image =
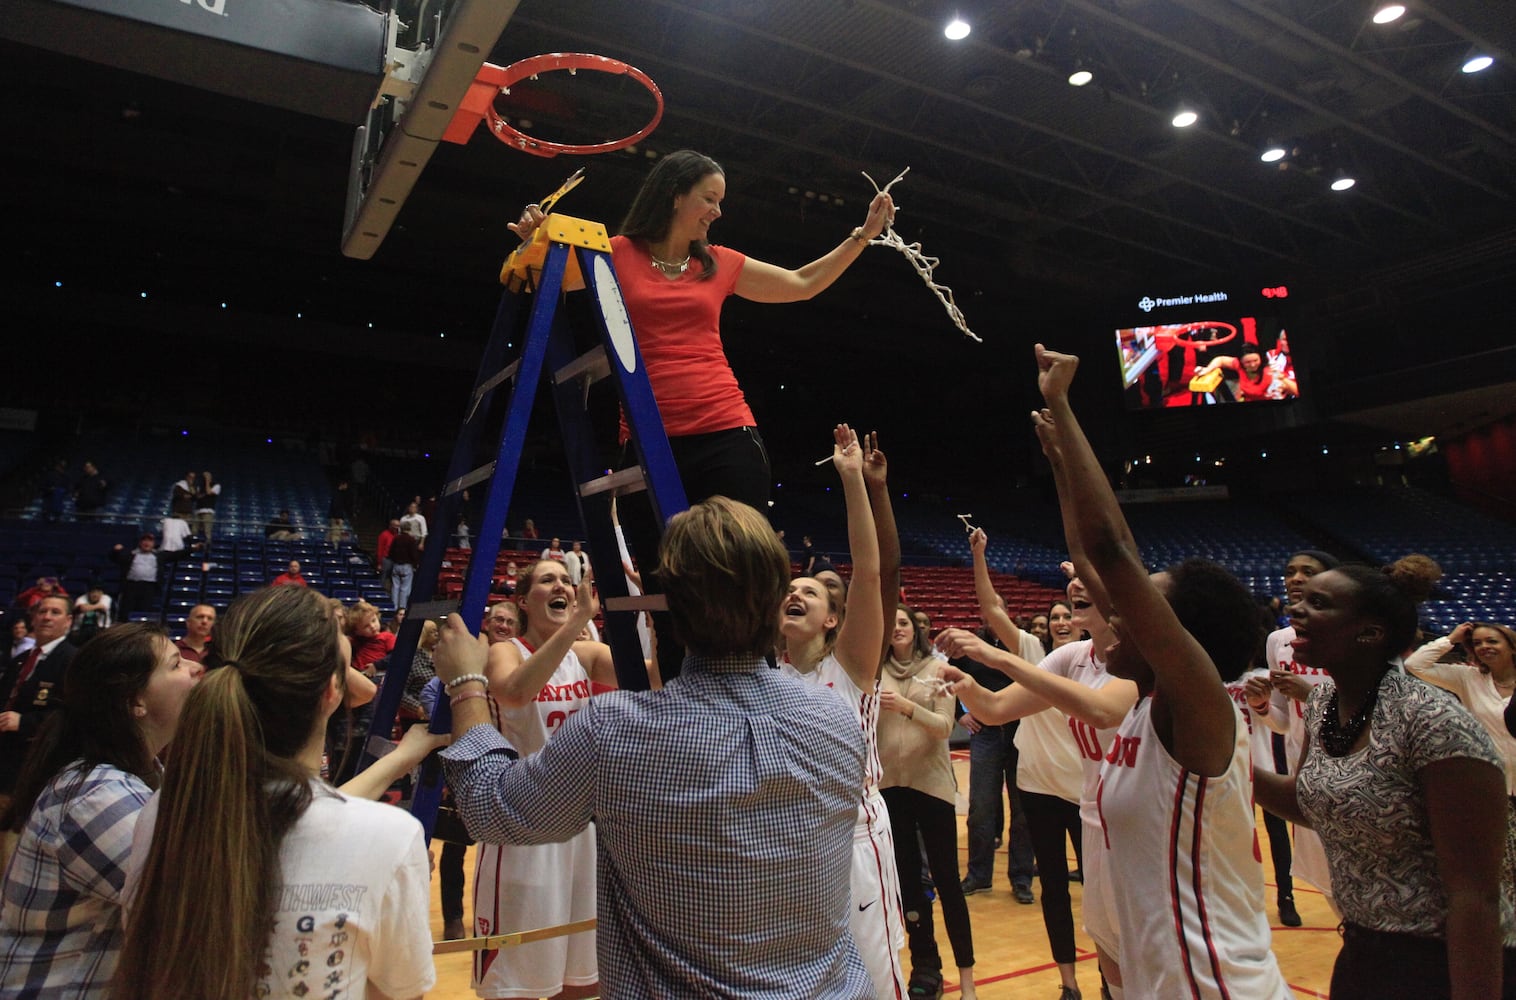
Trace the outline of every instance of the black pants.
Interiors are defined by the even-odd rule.
[[[1350,924],[1343,924],[1343,945],[1334,965],[1330,988],[1331,1000],[1447,1000],[1451,992],[1446,942],[1440,939],[1373,930]],[[1516,1000],[1516,948],[1503,950],[1504,981],[1501,996],[1506,1000]]]
[[[672,437],[669,441],[688,501],[693,504],[718,494],[748,504],[767,516],[771,484],[770,463],[761,437],[754,426],[702,434]],[[662,526],[656,523],[649,498],[644,492],[621,497],[618,503],[618,515],[624,535],[637,563],[645,593],[662,593],[656,570]],[[667,612],[658,612],[651,615],[656,634],[659,670],[664,683],[679,675],[685,651],[674,635]],[[622,450],[621,467],[635,464],[635,454],[629,443]]]
[[[957,858],[957,822],[953,804],[910,788],[894,787],[881,790],[889,812],[911,960],[912,969],[942,969],[942,963],[933,928],[932,905],[921,884],[917,833],[925,850],[928,866],[943,906],[943,917],[958,968],[974,966],[973,944],[967,904],[960,885]]]
[[[128,615],[133,612],[157,610],[160,605],[161,585],[155,581],[123,580],[122,586],[116,609],[116,620],[124,622],[128,620]]]
[[[1285,820],[1264,810],[1263,819],[1268,838],[1271,858],[1275,872],[1279,898],[1293,897],[1292,869],[1292,850],[1288,824]],[[1271,742],[1276,773],[1288,775],[1289,771],[1284,739],[1280,733],[1273,733]]]
[[[466,846],[442,840],[442,848],[438,864],[439,883],[441,908],[444,920],[462,919],[464,915],[464,892],[465,874],[464,869]]]
[[[1078,804],[1055,796],[1032,792],[1022,789],[1020,800],[1025,811],[1041,889],[1042,915],[1054,962],[1068,964],[1077,961],[1067,862],[1067,844],[1071,838],[1082,867],[1082,830]]]

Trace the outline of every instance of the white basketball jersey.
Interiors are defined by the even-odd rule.
[[[1114,902],[1120,925],[1122,979],[1127,996],[1265,1000],[1293,997],[1272,954],[1270,930],[1263,907],[1263,873],[1254,817],[1248,729],[1238,714],[1232,758],[1224,775],[1204,778],[1181,767],[1162,746],[1151,720],[1152,697],[1144,697],[1124,721],[1101,769],[1100,812],[1110,849],[1109,861],[1122,883]]]
[[[1317,833],[1308,827],[1292,824],[1294,839],[1293,875],[1314,885],[1331,899],[1331,879],[1324,848]],[[1269,634],[1266,640],[1266,661],[1270,669],[1291,672],[1313,687],[1327,680],[1326,671],[1295,662],[1292,643],[1296,635],[1293,627],[1287,626]],[[1285,736],[1287,771],[1292,774],[1296,771],[1305,740],[1304,701],[1297,701],[1277,691],[1272,696],[1274,707],[1288,713],[1288,730]]]
[[[522,757],[540,751],[551,736],[571,715],[588,705],[591,695],[591,682],[588,674],[571,647],[532,702],[518,708],[503,707],[491,700],[492,713],[498,729]],[[525,661],[534,651],[518,637],[508,640],[516,646]]]

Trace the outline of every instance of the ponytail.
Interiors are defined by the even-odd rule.
[[[154,1000],[175,995],[209,1000],[244,1000],[252,994],[267,943],[280,881],[279,844],[312,801],[312,774],[297,758],[323,722],[323,697],[342,665],[336,630],[324,597],[306,588],[270,587],[234,601],[218,628],[218,643],[227,665],[207,675],[187,698],[160,793],[155,828],[140,873],[112,995],[117,1000]]]

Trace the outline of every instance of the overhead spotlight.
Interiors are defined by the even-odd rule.
[[[1472,74],[1480,72],[1490,67],[1494,61],[1493,57],[1483,54],[1472,54],[1461,67],[1462,72],[1466,74]]]
[[[1343,171],[1339,171],[1335,178],[1330,184],[1332,191],[1341,192],[1346,191],[1354,187],[1357,180]]]
[[[1083,87],[1093,81],[1094,73],[1086,67],[1082,60],[1076,60],[1072,71],[1067,79],[1069,84],[1076,87]]]
[[[1405,6],[1398,4],[1390,4],[1382,7],[1374,13],[1372,19],[1375,24],[1388,24],[1402,17],[1406,11]]]
[[[1172,125],[1177,128],[1186,128],[1192,126],[1197,122],[1199,117],[1198,113],[1188,108],[1183,108],[1176,113],[1171,121]]]
[[[1273,145],[1263,151],[1260,155],[1261,161],[1265,163],[1274,163],[1283,159],[1288,155],[1288,151],[1281,146]]]
[[[944,34],[948,39],[956,41],[966,38],[971,33],[971,26],[956,13],[944,29]]]

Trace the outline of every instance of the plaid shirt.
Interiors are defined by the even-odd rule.
[[[863,745],[852,712],[829,692],[814,691],[747,657],[708,660],[690,656],[680,676],[659,692],[618,692],[597,697],[559,729],[541,752],[519,760],[498,732],[481,724],[442,752],[449,783],[470,832],[485,842],[528,844],[564,841],[595,821],[598,841],[598,944],[601,986],[606,997],[870,998],[874,992],[849,933],[851,842],[863,765]]]
[[[136,776],[101,763],[82,778],[74,765],[62,772],[43,790],[26,822],[5,878],[0,906],[0,993],[10,1000],[106,998],[122,942],[120,894],[137,815],[152,791]]]

